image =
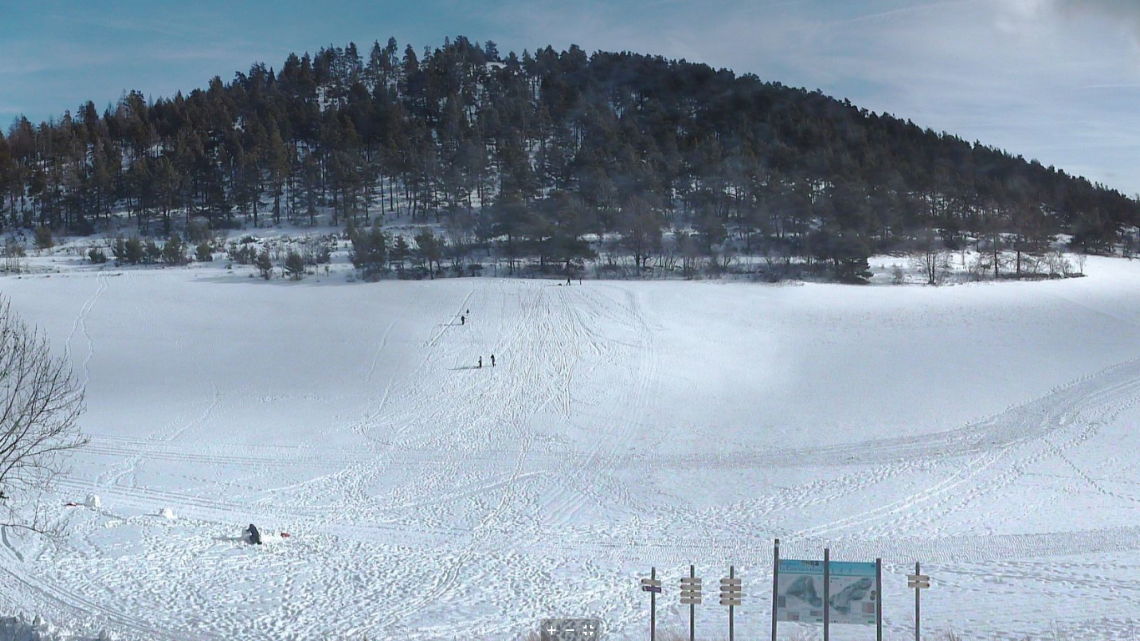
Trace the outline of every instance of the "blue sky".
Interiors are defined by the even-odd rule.
[[[401,44],[439,45],[445,36],[461,34],[478,41],[495,40],[503,51],[575,43],[588,50],[629,50],[705,62],[849,99],[858,105],[994,145],[1115,187],[1129,194],[1140,192],[1140,19],[1139,0],[703,0],[529,1],[248,0],[173,2],[154,0],[0,2],[0,123],[6,124],[21,113],[36,121],[57,116],[91,98],[101,108],[131,88],[157,97],[201,87],[216,74],[227,80],[257,60],[278,68],[287,54],[352,41],[363,47],[394,35]]]

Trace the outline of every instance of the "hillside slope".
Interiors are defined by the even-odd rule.
[[[259,63],[227,84],[217,77],[204,89],[151,102],[133,92],[102,114],[90,102],[43,126],[20,120],[0,140],[0,224],[5,229],[41,226],[84,233],[110,226],[113,216],[128,215],[140,233],[168,233],[197,216],[216,228],[284,222],[362,226],[383,220],[431,221],[446,226],[446,245],[439,255],[471,263],[491,249],[554,270],[620,248],[640,268],[661,255],[665,244],[687,261],[742,254],[765,256],[785,270],[826,271],[843,280],[858,280],[870,253],[984,242],[1018,252],[1041,253],[1057,233],[1071,234],[1081,250],[1104,251],[1137,223],[1140,204],[1106,187],[977,142],[972,143],[823,95],[689,62],[633,54],[544,49],[501,57],[492,43],[479,44],[462,37],[421,54],[392,40],[364,55],[354,44],[288,58],[278,72]],[[591,240],[607,235],[616,239],[613,247]]]
[[[635,581],[655,565],[667,582],[660,626],[682,627],[673,584],[692,562],[709,585],[733,563],[748,596],[736,619],[738,635],[759,636],[767,631],[771,539],[781,537],[788,557],[813,558],[828,543],[837,560],[886,560],[885,614],[889,637],[909,634],[911,613],[904,575],[918,559],[937,584],[924,603],[926,630],[955,629],[973,636],[1062,634],[1073,639],[1121,635],[1140,614],[1130,576],[1140,557],[1134,452],[1140,393],[1140,272],[1131,261],[1091,259],[1085,279],[940,288],[586,281],[584,285],[490,278],[346,285],[334,281],[262,282],[216,267],[157,270],[92,269],[62,265],[59,274],[3,279],[14,308],[46,331],[89,387],[85,429],[93,436],[55,492],[54,515],[68,524],[68,536],[50,547],[6,532],[0,551],[0,612],[41,612],[78,631],[106,628],[129,638],[514,638],[548,615],[600,616],[616,640],[643,636],[648,606]],[[724,610],[707,604],[698,609],[698,625],[713,638],[723,637]],[[270,536],[265,546],[246,546],[238,536],[251,521]],[[100,508],[63,507],[90,494],[101,496]],[[836,629],[844,639],[864,631]]]

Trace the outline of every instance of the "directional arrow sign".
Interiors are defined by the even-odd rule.
[[[702,598],[698,597],[682,597],[680,600],[680,604],[685,605],[698,605],[702,604]]]
[[[642,585],[642,590],[646,592],[658,593],[662,593],[662,588],[659,586],[646,585]]]
[[[641,585],[646,586],[650,586],[659,587],[663,584],[660,580],[643,578],[641,581]]]
[[[733,585],[738,586],[742,584],[742,578],[722,578],[719,583],[723,586],[729,585]]]
[[[742,605],[741,600],[737,598],[733,599],[725,598],[721,598],[719,602],[721,606],[732,606],[739,607]]]

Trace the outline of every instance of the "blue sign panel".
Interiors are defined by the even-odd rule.
[[[837,562],[833,560],[830,564],[829,607],[830,623],[869,624],[876,624],[876,602],[879,597],[879,587],[876,583],[876,563]],[[824,561],[782,559],[778,567],[777,590],[777,620],[813,623],[822,623],[824,615],[823,592]]]

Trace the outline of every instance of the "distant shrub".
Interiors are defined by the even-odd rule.
[[[285,259],[284,266],[286,272],[291,279],[299,281],[304,277],[305,271],[305,264],[304,260],[300,254],[291,250],[288,253]]]
[[[199,216],[192,219],[188,224],[186,230],[188,242],[198,244],[212,240],[212,234],[210,228],[208,219]]]
[[[34,238],[35,246],[39,249],[51,249],[54,245],[54,240],[50,227],[44,226],[40,226],[35,229]]]
[[[253,264],[257,256],[256,247],[249,245],[240,245],[232,243],[227,247],[227,252],[231,260],[237,264],[246,265]]]
[[[107,262],[107,256],[101,248],[96,247],[89,249],[88,258],[92,264],[103,264]]]
[[[6,240],[3,250],[3,256],[7,258],[22,258],[26,256],[26,252],[24,246],[15,239],[13,237]]]
[[[134,265],[144,261],[145,257],[145,250],[143,244],[137,237],[133,237],[125,239],[118,237],[112,247],[112,252],[116,260],[120,264],[129,264]]]
[[[144,248],[144,261],[148,264],[153,264],[159,262],[163,257],[163,250],[152,239],[148,239],[145,243]]]
[[[198,262],[211,262],[213,259],[213,255],[212,248],[208,242],[202,242],[196,247],[195,258]]]
[[[255,265],[263,279],[268,280],[272,277],[273,266],[268,250],[262,250],[262,252],[257,255],[255,261]]]
[[[166,264],[174,266],[183,265],[186,263],[185,250],[185,246],[180,236],[176,233],[170,235],[161,252],[162,259]]]

